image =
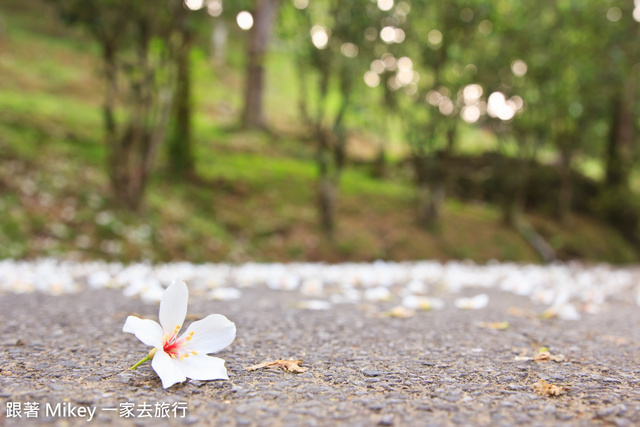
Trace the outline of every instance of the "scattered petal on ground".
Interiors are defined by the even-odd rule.
[[[488,305],[489,299],[488,294],[480,294],[476,296],[469,298],[459,298],[455,300],[454,304],[457,308],[462,309],[480,309],[484,308]]]
[[[300,301],[297,305],[296,303],[296,307],[301,309],[316,310],[327,310],[331,309],[332,305],[330,302],[322,300],[306,300],[304,301]]]

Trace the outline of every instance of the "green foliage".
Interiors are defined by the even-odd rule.
[[[425,233],[411,222],[414,198],[405,164],[392,162],[392,180],[370,179],[366,167],[345,166],[341,173],[340,218],[345,219],[336,244],[317,237],[314,190],[317,172],[307,124],[299,112],[297,76],[306,78],[307,120],[382,147],[391,147],[390,139],[410,144],[390,155],[394,161],[413,148],[429,155],[448,146],[448,130],[457,129],[454,151],[479,155],[498,146],[507,157],[534,157],[556,164],[560,152],[571,152],[573,169],[597,170],[599,179],[606,177],[605,151],[612,130],[614,97],[626,93],[632,116],[637,117],[637,30],[630,2],[560,1],[525,2],[457,0],[449,2],[420,1],[396,2],[391,11],[382,12],[373,1],[316,0],[303,12],[286,1],[281,9],[277,40],[268,57],[267,106],[276,130],[273,135],[237,131],[234,126],[240,109],[246,34],[232,27],[227,66],[212,70],[209,60],[210,19],[204,10],[192,15],[190,24],[198,36],[190,57],[195,88],[193,121],[197,180],[174,183],[168,166],[170,155],[163,151],[159,170],[151,176],[148,204],[138,216],[117,210],[109,193],[105,167],[109,146],[102,142],[103,128],[100,110],[105,86],[95,77],[101,73],[98,44],[87,42],[87,35],[109,26],[108,37],[126,46],[120,65],[129,67],[135,60],[131,41],[136,32],[125,25],[103,25],[115,16],[108,13],[96,21],[95,7],[108,6],[137,15],[145,2],[87,2],[79,14],[66,16],[67,21],[84,22],[84,31],[62,29],[49,20],[41,26],[34,12],[10,14],[7,43],[13,54],[0,56],[0,155],[5,169],[0,176],[5,193],[0,208],[0,256],[43,256],[79,251],[86,257],[216,260],[351,259],[439,257],[451,258],[536,260],[536,256],[517,235],[499,225],[500,213],[494,205],[476,205],[451,199],[445,204],[443,222],[436,236]],[[559,253],[591,259],[633,262],[634,251],[607,228],[588,220],[572,218],[565,229],[547,219],[531,220]],[[482,86],[481,106],[494,91],[523,98],[524,108],[507,121],[483,113],[475,123],[465,123],[461,114],[466,105],[460,91],[472,83]],[[602,190],[585,210],[627,230],[637,228],[636,194],[624,187]],[[378,74],[380,83],[368,88],[363,79],[375,60],[409,58],[418,77],[401,86],[392,84],[399,70],[390,65]],[[558,174],[549,166],[541,178],[532,170],[530,196],[544,199],[546,212],[558,184]],[[327,47],[320,50],[311,43],[311,26],[321,23],[331,32]],[[225,2],[223,18],[231,28],[238,10],[251,9],[253,2]],[[403,43],[383,43],[379,32],[387,25],[405,31]],[[168,46],[158,38],[149,39],[149,56],[160,59]],[[432,90],[452,101],[452,111],[426,101]],[[120,71],[138,83],[144,76],[136,67]],[[526,63],[526,73],[517,76],[512,69],[516,59]],[[73,204],[76,216],[65,221],[61,209]],[[359,48],[355,58],[343,54],[346,42]],[[120,123],[129,116],[125,107],[113,111]],[[522,153],[522,144],[535,144],[539,151]],[[32,180],[40,195],[24,195]],[[622,155],[634,163],[634,145]],[[9,170],[15,163],[25,168],[13,174]],[[497,173],[484,183],[499,180]],[[573,190],[582,188],[577,177]],[[63,202],[46,206],[49,199]]]

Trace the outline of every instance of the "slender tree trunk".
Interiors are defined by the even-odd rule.
[[[318,144],[317,160],[319,175],[317,187],[318,193],[318,205],[320,217],[320,222],[323,232],[332,239],[335,228],[335,213],[337,200],[337,186],[335,170],[333,163],[331,149],[332,144],[330,140],[332,137],[327,130],[320,125],[316,126],[316,136]]]
[[[442,177],[439,169],[442,167],[440,160],[435,155],[430,158],[425,155],[414,154],[413,161],[417,187],[417,220],[419,225],[428,229],[432,229],[438,225],[441,217],[441,212],[446,193],[445,181]]]
[[[278,0],[257,0],[254,18],[254,25],[251,30],[248,54],[248,59],[246,75],[245,98],[244,110],[242,120],[243,127],[248,128],[265,128],[266,125],[263,108],[264,78],[264,71],[265,57],[278,4]]]
[[[635,137],[634,118],[631,112],[629,94],[620,93],[614,98],[611,113],[611,124],[607,142],[606,176],[605,179],[608,188],[627,188],[629,179],[630,168],[629,161],[631,154],[631,149]]]
[[[194,171],[194,162],[192,150],[192,137],[191,122],[192,110],[191,87],[191,74],[190,57],[193,35],[190,29],[184,28],[181,33],[182,37],[182,41],[178,49],[176,58],[177,72],[177,79],[176,90],[173,113],[173,125],[171,129],[171,135],[168,140],[169,162],[171,172],[181,178],[193,175]]]
[[[561,158],[559,171],[560,181],[557,204],[557,217],[560,222],[565,222],[571,210],[572,201],[573,185],[571,170],[571,166],[573,151],[569,148],[561,149]]]
[[[335,229],[335,223],[337,199],[337,188],[336,184],[332,178],[328,176],[321,176],[318,181],[318,199],[321,224],[323,232],[332,239]]]
[[[512,160],[505,156],[503,157],[504,167],[502,178],[504,183],[503,200],[503,221],[506,225],[518,228],[520,217],[525,209],[530,161],[536,156],[532,154],[530,159],[526,154],[528,146],[527,136],[523,133],[515,133],[519,140],[519,152],[517,158]]]
[[[215,67],[223,67],[226,63],[226,57],[228,37],[228,31],[224,18],[218,17],[213,19],[213,28],[211,37],[212,47],[212,60]]]
[[[296,69],[298,77],[298,104],[300,115],[304,123],[311,125],[312,121],[308,106],[308,72],[306,60],[299,56],[296,59]]]

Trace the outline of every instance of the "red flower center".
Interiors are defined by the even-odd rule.
[[[191,331],[185,338],[184,336],[179,339],[177,338],[177,334],[181,327],[180,325],[177,325],[172,335],[171,336],[167,335],[164,337],[163,350],[168,355],[172,358],[179,357],[181,361],[185,357],[189,357],[189,353],[196,355],[198,354],[194,351],[191,351],[185,348],[188,341],[190,341],[194,335],[194,331]]]

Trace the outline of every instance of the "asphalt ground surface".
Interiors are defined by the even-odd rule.
[[[165,390],[148,362],[135,371],[127,369],[150,350],[133,335],[120,332],[128,314],[157,320],[158,305],[124,297],[118,290],[90,290],[58,296],[37,293],[0,295],[0,425],[86,425],[91,414],[93,425],[216,425],[224,426],[441,425],[640,425],[640,310],[629,293],[608,299],[599,314],[585,315],[578,321],[539,318],[544,307],[533,305],[529,299],[500,291],[482,290],[491,296],[487,308],[463,311],[452,307],[454,297],[475,295],[474,290],[440,295],[448,303],[443,311],[419,311],[408,319],[383,316],[393,303],[340,304],[318,311],[297,308],[304,297],[296,292],[275,291],[260,287],[244,290],[241,300],[212,302],[191,293],[187,322],[220,312],[237,324],[236,340],[218,356],[226,360],[230,381],[190,381]],[[302,359],[307,372],[296,374],[274,369],[247,371],[247,366],[278,359]],[[558,396],[536,392],[535,386],[541,379],[557,387]],[[539,354],[541,347],[546,347],[554,360],[526,360]],[[509,322],[505,330],[492,329],[481,322]]]

